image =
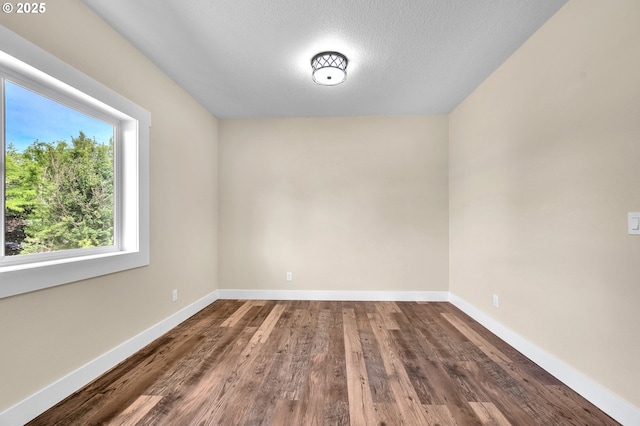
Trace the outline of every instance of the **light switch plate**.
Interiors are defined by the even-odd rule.
[[[640,235],[640,212],[632,212],[628,213],[628,234],[633,235]]]

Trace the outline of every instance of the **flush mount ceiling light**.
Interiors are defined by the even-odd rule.
[[[347,58],[339,52],[322,52],[315,55],[311,60],[312,72],[312,77],[315,82],[321,85],[333,86],[344,82],[346,78],[346,69],[348,62]]]

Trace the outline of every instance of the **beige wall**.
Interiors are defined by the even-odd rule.
[[[48,4],[44,15],[0,15],[0,23],[138,104],[151,112],[150,157],[151,263],[149,267],[0,300],[0,412],[216,289],[217,156],[217,120],[97,17],[78,0],[57,0]],[[171,290],[179,289],[179,302],[171,303]]]
[[[450,290],[639,408],[640,350],[640,237],[626,235],[626,212],[640,211],[640,2],[626,1],[571,1],[450,115]],[[499,294],[500,308],[492,307],[492,294]]]
[[[327,118],[248,120],[220,120],[220,220],[219,224],[220,264],[219,287],[231,289],[318,290],[446,291],[448,286],[448,242],[447,143],[448,121],[446,116],[413,116],[407,117]],[[285,282],[286,271],[293,272],[293,282]]]

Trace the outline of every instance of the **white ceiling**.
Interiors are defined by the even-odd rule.
[[[449,113],[564,4],[566,0],[84,0],[86,4],[154,62],[218,118],[344,116]],[[348,57],[347,80],[342,85],[330,87],[320,86],[312,82],[310,60],[315,53],[335,49]]]

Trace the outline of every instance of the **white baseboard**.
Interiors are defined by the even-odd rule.
[[[449,301],[449,291],[317,291],[313,290],[309,291],[301,290],[243,290],[221,289],[219,292],[219,299],[248,300],[313,300],[342,301],[421,301],[444,302]]]
[[[0,426],[17,426],[22,425],[31,420],[86,385],[147,345],[218,299],[218,292],[217,290],[204,297],[139,334],[51,384],[4,411],[0,415]]]
[[[557,358],[527,340],[485,313],[454,294],[450,293],[449,299],[452,304],[470,316],[475,320],[551,374],[617,421],[626,426],[640,426],[640,409],[616,395],[604,387]]]

